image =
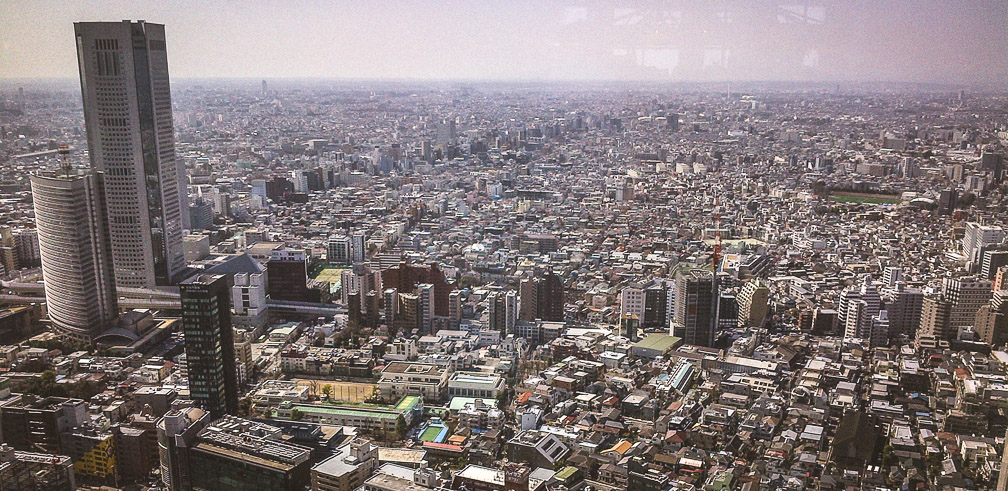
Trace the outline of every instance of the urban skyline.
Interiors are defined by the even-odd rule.
[[[335,16],[320,3],[256,3],[224,20],[205,14],[221,5],[139,4],[162,19],[56,22],[73,35],[80,93],[54,80],[0,79],[0,484],[17,489],[372,491],[541,491],[1008,490],[1008,94],[999,78],[1002,34],[991,28],[1004,5],[796,4],[754,1],[738,5],[456,3],[334,4],[355,43],[330,47],[314,28]],[[306,47],[327,71],[345,55],[374,67],[373,79],[270,78],[214,79],[215,72],[297,66]],[[56,19],[95,5],[106,16],[135,6],[110,1],[91,4],[12,4],[17,15]],[[54,61],[53,52],[35,48],[31,55],[0,58],[0,71]],[[180,58],[183,72],[228,52],[198,79],[169,80]],[[983,29],[938,33],[930,28],[970,18]],[[476,72],[483,80],[433,80],[447,69]],[[17,46],[48,40],[49,23]],[[11,48],[11,36],[0,30],[0,56]],[[257,64],[246,48],[280,65]]]
[[[704,82],[786,81],[827,82],[879,81],[993,86],[1001,89],[1008,70],[1001,61],[1008,50],[1008,37],[998,20],[1008,16],[1008,6],[994,2],[943,2],[787,3],[757,0],[720,5],[691,2],[641,2],[615,7],[604,3],[452,2],[434,10],[429,2],[408,2],[397,5],[363,2],[307,2],[291,5],[281,2],[257,2],[253,8],[233,10],[227,2],[206,2],[194,8],[179,8],[175,2],[5,2],[0,8],[9,28],[0,33],[0,78],[72,78],[76,63],[60,24],[85,20],[144,19],[169,25],[168,37],[175,38],[171,61],[176,78],[291,78],[560,81],[569,80]]]

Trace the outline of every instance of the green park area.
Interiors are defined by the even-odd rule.
[[[900,196],[896,195],[878,195],[855,193],[837,193],[830,195],[830,200],[842,203],[854,203],[877,204],[897,204],[901,202]]]

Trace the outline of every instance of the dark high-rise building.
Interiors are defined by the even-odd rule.
[[[93,168],[104,172],[116,283],[118,287],[146,288],[177,283],[186,268],[182,243],[183,228],[188,228],[188,215],[182,213],[188,202],[184,164],[175,155],[172,110],[164,25],[123,21],[119,22],[84,22],[74,23],[89,154]]]
[[[412,292],[421,284],[433,284],[434,307],[433,316],[445,317],[449,316],[449,295],[454,288],[447,280],[444,274],[434,262],[428,265],[413,265],[402,262],[397,266],[387,269],[381,272],[381,284],[386,288],[394,288],[401,292]]]
[[[643,316],[640,320],[641,327],[646,328],[660,328],[665,329],[668,325],[668,289],[664,282],[658,282],[649,286],[644,289]]]
[[[201,274],[184,281],[180,286],[182,313],[182,325],[184,334],[190,394],[191,398],[213,418],[237,412],[238,399],[233,330],[231,322],[230,288],[226,277],[222,275],[209,275]]]
[[[714,345],[716,314],[718,292],[715,279],[710,271],[696,269],[681,272],[677,275],[672,330],[672,334],[683,339],[684,343],[701,346],[710,346]]]
[[[980,268],[980,277],[984,279],[994,280],[999,268],[1008,264],[1008,250],[983,250]]]
[[[321,301],[321,295],[320,291],[307,287],[307,267],[306,256],[303,250],[285,250],[273,250],[267,265],[268,295],[274,300],[317,303]]]
[[[43,453],[17,451],[5,444],[0,444],[0,481],[4,489],[15,490],[35,490],[72,491],[77,489],[73,463],[68,456]]]
[[[278,176],[266,182],[266,196],[275,202],[285,201],[289,199],[292,194],[294,194],[294,183],[283,177]]]
[[[231,490],[302,491],[310,485],[311,449],[280,441],[280,428],[232,416],[228,416],[217,420],[200,432],[196,442],[189,450],[188,461],[192,488],[218,491]]]
[[[39,398],[29,395],[24,395],[19,403],[0,407],[0,433],[4,442],[17,450],[30,451],[42,451],[48,453],[61,453],[61,434],[66,431],[87,421],[87,405],[83,400],[58,397]]]
[[[206,201],[201,198],[197,198],[189,208],[191,227],[192,230],[206,230],[212,228],[214,221],[214,211],[212,203]]]
[[[937,213],[944,215],[948,215],[953,213],[958,203],[958,193],[956,189],[950,188],[940,192],[937,208]]]
[[[892,293],[891,301],[887,306],[890,337],[904,334],[912,338],[914,337],[921,324],[921,314],[923,309],[924,293],[919,289],[913,289],[903,288],[901,283],[899,290]]]
[[[503,333],[506,331],[506,297],[504,292],[500,291],[491,291],[487,297],[488,318],[489,330],[496,331]]]
[[[519,291],[519,318],[523,320],[530,320],[539,319],[549,321],[564,321],[564,292],[562,279],[552,271],[541,272],[537,271],[536,276],[531,278],[526,278],[521,281]]]

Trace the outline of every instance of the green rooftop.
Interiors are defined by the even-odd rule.
[[[578,470],[576,467],[571,466],[567,466],[556,473],[555,478],[565,481],[574,475]]]
[[[650,334],[635,344],[634,348],[653,350],[660,352],[664,352],[670,349],[677,347],[682,344],[682,339],[675,336],[664,334]]]
[[[357,403],[349,403],[295,404],[290,405],[304,413],[317,413],[345,416],[357,416],[366,415],[383,419],[395,419],[403,413],[411,411],[420,403],[420,396],[410,395],[402,398],[395,406]]]

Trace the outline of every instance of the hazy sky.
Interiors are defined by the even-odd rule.
[[[171,77],[282,77],[542,80],[797,81],[893,81],[1004,85],[1008,77],[1008,2],[1001,0],[967,1],[908,0],[904,1],[726,1],[706,0],[634,2],[558,0],[322,1],[184,1],[0,0],[0,77],[77,77],[72,25],[73,21],[139,19],[166,24]]]

